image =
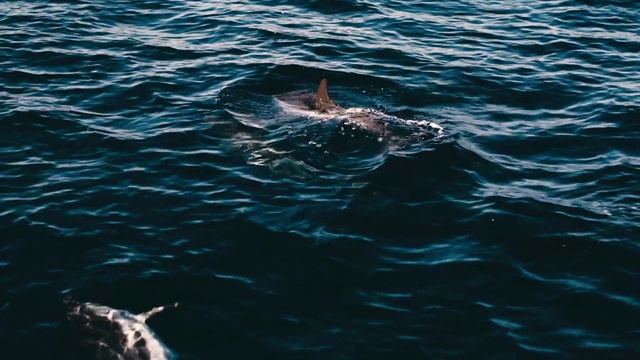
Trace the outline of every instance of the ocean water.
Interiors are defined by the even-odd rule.
[[[410,0],[238,1],[4,1],[0,2],[0,359],[98,359],[105,353],[86,351],[82,336],[71,330],[65,299],[102,304],[135,313],[178,301],[179,306],[152,317],[147,324],[179,359],[369,359],[373,358],[468,359],[631,359],[640,357],[640,2],[635,0],[425,1]],[[362,108],[389,115],[378,122],[383,132],[341,119],[315,117],[283,107],[276,97],[295,91],[313,93],[322,77],[328,79],[332,100],[344,108]],[[439,124],[442,133],[424,123]]]

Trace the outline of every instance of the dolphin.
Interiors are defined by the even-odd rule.
[[[284,110],[296,114],[326,120],[339,120],[345,125],[352,126],[381,135],[386,135],[387,124],[393,122],[401,122],[406,125],[412,125],[431,128],[436,131],[440,136],[443,132],[443,128],[439,125],[433,122],[410,120],[405,120],[389,115],[377,110],[364,108],[344,108],[334,103],[329,97],[327,80],[322,78],[315,94],[306,93],[297,91],[276,96],[276,99]]]
[[[68,300],[67,304],[71,306],[69,317],[75,325],[79,335],[87,342],[83,344],[93,351],[96,359],[150,360],[170,360],[175,358],[174,354],[164,345],[146,323],[147,319],[169,307],[177,307],[177,303],[167,306],[156,307],[146,312],[139,314],[133,314],[125,310],[116,309],[93,303],[79,303]]]

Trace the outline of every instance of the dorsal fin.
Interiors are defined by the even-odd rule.
[[[317,90],[316,94],[314,98],[314,105],[316,109],[320,109],[324,106],[334,106],[333,102],[330,99],[328,94],[327,83],[326,79],[322,79]]]
[[[319,100],[324,103],[331,103],[331,101],[329,98],[328,92],[327,83],[326,79],[322,79],[319,85],[316,95],[316,99]]]
[[[161,312],[167,308],[174,308],[179,306],[179,303],[175,303],[163,306],[156,307],[144,313],[142,313],[138,315],[142,320],[144,322],[149,318],[154,315],[160,312]]]

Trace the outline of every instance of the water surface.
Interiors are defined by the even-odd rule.
[[[151,319],[149,324],[168,347],[182,359],[249,358],[359,359],[374,358],[633,358],[640,354],[640,121],[640,4],[636,1],[346,1],[103,1],[88,1],[0,2],[0,358],[88,359],[97,355],[78,353],[78,338],[69,334],[64,299],[70,297],[137,312],[179,301],[181,306]],[[373,109],[403,120],[434,122],[445,128],[440,137],[409,122],[394,122],[385,137],[358,127],[288,112],[277,103],[275,96],[292,91],[313,91],[322,77],[329,80],[332,99],[341,106]]]

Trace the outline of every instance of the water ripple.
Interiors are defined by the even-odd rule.
[[[214,2],[174,0],[167,2],[76,1],[0,3],[0,221],[5,239],[0,244],[0,284],[8,295],[0,301],[0,337],[7,340],[0,353],[7,358],[72,358],[82,346],[67,336],[62,298],[67,296],[135,311],[178,301],[184,306],[149,323],[180,357],[199,359],[218,357],[368,357],[392,352],[406,358],[637,357],[639,307],[640,155],[637,145],[640,91],[640,9],[634,1],[597,2],[582,0],[525,1],[312,1],[293,3],[283,0]],[[333,102],[356,113],[379,116],[378,123],[291,111],[276,99],[283,94],[314,92],[321,78],[328,78]]]

